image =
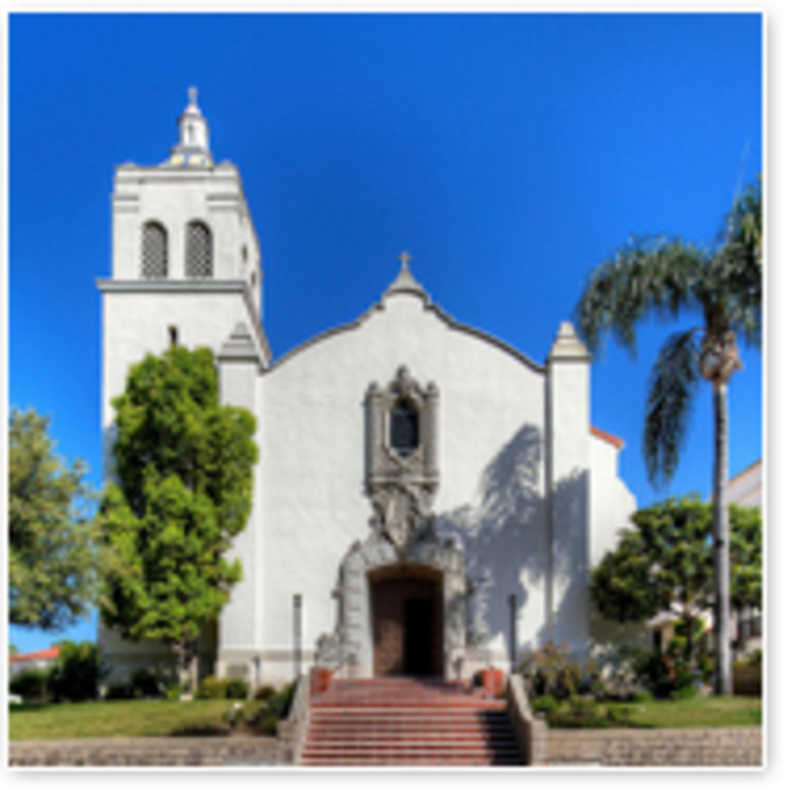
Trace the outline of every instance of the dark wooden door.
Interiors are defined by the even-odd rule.
[[[433,598],[429,597],[411,597],[405,599],[404,608],[404,673],[411,675],[431,675],[434,671]]]
[[[396,577],[392,576],[371,582],[371,596],[374,654],[374,672],[375,676],[404,674],[419,675],[442,674],[442,599],[440,582],[414,577]]]

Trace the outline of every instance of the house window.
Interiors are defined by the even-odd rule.
[[[171,347],[177,346],[178,342],[178,330],[176,326],[170,325],[168,327],[169,343]]]
[[[187,225],[186,242],[186,277],[211,277],[213,273],[212,244],[212,237],[210,229],[201,221],[192,221]]]
[[[165,229],[159,222],[149,221],[142,227],[141,275],[145,278],[162,278],[167,276],[167,234]]]
[[[416,408],[409,400],[404,399],[397,402],[392,408],[390,426],[390,445],[400,456],[407,457],[419,447],[419,415]]]

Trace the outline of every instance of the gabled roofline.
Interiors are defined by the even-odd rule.
[[[478,338],[502,350],[519,361],[527,368],[542,375],[546,374],[546,368],[534,361],[506,342],[479,329],[464,324],[457,321],[429,299],[426,293],[424,299],[418,292],[409,288],[395,289],[393,293],[398,293],[402,291],[415,294],[423,299],[424,311],[431,312],[452,329]],[[271,364],[266,371],[271,372],[304,350],[326,339],[336,335],[357,329],[371,316],[377,312],[385,310],[387,300],[383,299],[371,307],[354,321],[333,327],[314,336],[289,351]],[[384,293],[384,299],[388,293]]]

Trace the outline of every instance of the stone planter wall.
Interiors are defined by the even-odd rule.
[[[291,757],[277,737],[230,736],[226,737],[156,737],[21,741],[9,742],[9,767],[71,766],[128,767],[200,766],[209,767],[232,766],[263,766],[285,764]]]
[[[737,727],[722,729],[549,729],[547,733],[546,765],[659,766],[762,766],[762,731],[760,727]]]

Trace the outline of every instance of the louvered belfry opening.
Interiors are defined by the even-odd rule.
[[[187,225],[186,242],[186,277],[211,277],[213,273],[212,244],[212,237],[210,229],[203,223],[198,221],[192,221]]]
[[[151,221],[143,225],[142,236],[142,254],[141,273],[143,278],[163,278],[167,276],[167,233],[163,226],[157,222]]]

